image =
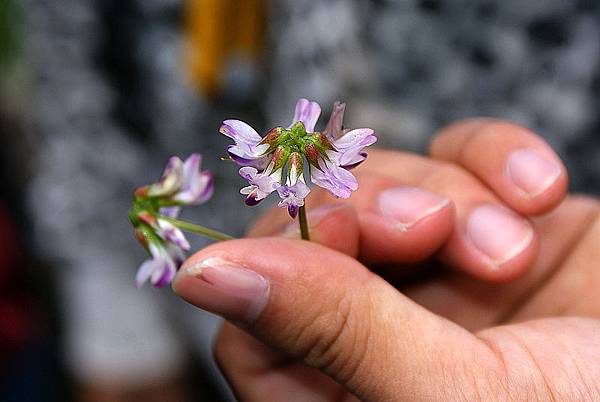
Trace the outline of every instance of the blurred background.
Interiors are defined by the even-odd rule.
[[[169,154],[204,153],[204,166],[217,174],[216,196],[207,204],[188,212],[187,218],[239,236],[261,208],[245,208],[237,189],[243,184],[234,166],[220,160],[228,140],[217,132],[222,119],[239,117],[263,132],[290,121],[297,97],[319,100],[327,115],[334,99],[347,101],[347,125],[374,127],[383,146],[422,152],[435,130],[456,119],[475,116],[505,118],[526,125],[544,136],[567,162],[572,190],[600,194],[600,66],[600,2],[589,0],[327,0],[0,0],[0,401],[231,401],[232,397],[210,356],[211,344],[219,319],[193,309],[175,298],[168,289],[135,289],[133,277],[145,253],[136,243],[126,217],[133,188],[157,179]],[[204,240],[195,240],[194,248],[204,246]]]

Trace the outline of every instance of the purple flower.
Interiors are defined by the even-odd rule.
[[[307,185],[302,180],[297,180],[296,184],[292,185],[283,185],[277,188],[277,191],[281,199],[277,206],[284,208],[287,208],[289,214],[293,219],[297,216],[299,208],[304,205],[304,200],[310,191]]]
[[[367,155],[363,150],[366,147],[374,144],[377,140],[373,130],[369,128],[352,129],[345,133],[331,144],[335,147],[336,152],[328,152],[328,155],[340,166],[347,169],[355,167],[366,159]]]
[[[214,191],[213,176],[209,170],[201,171],[200,167],[202,158],[200,154],[195,153],[189,156],[183,164],[182,171],[183,176],[182,185],[178,192],[174,195],[173,200],[186,205],[197,205],[206,202],[212,195]]]
[[[306,132],[310,133],[314,132],[314,128],[319,117],[321,112],[321,107],[317,102],[311,101],[306,100],[308,99],[301,98],[296,102],[294,117],[292,122],[288,128],[289,129],[296,123],[300,121],[304,124]]]
[[[167,220],[160,214],[156,216],[147,211],[143,211],[138,216],[139,221],[146,225],[150,230],[151,228],[153,234],[152,238],[148,240],[144,240],[143,244],[149,244],[156,241],[155,236],[157,236],[163,242],[168,244],[171,243],[177,247],[185,251],[189,250],[190,246],[182,231]],[[178,215],[178,211],[173,215],[167,217],[172,218],[176,218]]]
[[[243,166],[252,166],[262,170],[267,166],[269,158],[263,155],[269,148],[269,144],[259,144],[263,140],[258,133],[249,125],[243,121],[230,119],[224,121],[219,131],[226,136],[234,140],[235,144],[228,147],[227,151],[231,159]]]
[[[183,182],[183,163],[179,157],[174,156],[169,159],[166,167],[158,182],[150,185],[151,186],[140,188],[144,190],[147,197],[162,197],[171,195],[179,190]]]
[[[200,154],[195,153],[191,154],[183,163],[178,156],[171,157],[159,181],[150,185],[139,188],[135,193],[135,196],[143,199],[150,198],[158,199],[168,204],[175,204],[168,207],[191,205],[197,205],[205,202],[212,196],[214,188],[212,172],[206,170],[202,171],[200,168],[202,158]],[[166,214],[173,214],[176,210],[171,208]]]
[[[220,131],[236,141],[228,149],[231,159],[244,166],[240,171],[240,175],[249,181],[249,186],[242,188],[240,192],[246,196],[246,204],[255,205],[276,190],[281,199],[278,205],[287,208],[292,217],[296,216],[310,190],[306,187],[303,170],[304,161],[308,159],[311,181],[317,185],[324,188],[337,197],[348,198],[358,187],[357,180],[348,170],[362,163],[366,158],[365,148],[377,141],[373,129],[363,128],[348,130],[343,127],[345,104],[340,102],[334,102],[332,113],[323,133],[313,131],[322,110],[318,103],[301,98],[296,104],[293,120],[287,128],[277,127],[273,129],[263,138],[247,124],[237,120],[226,120]]]
[[[352,192],[358,189],[358,183],[354,175],[347,170],[329,161],[321,159],[319,162],[319,168],[311,169],[311,179],[313,183],[331,192],[335,196],[339,198],[349,198]]]
[[[282,170],[280,169],[273,172],[272,171],[274,164],[272,161],[264,171],[259,173],[257,169],[249,166],[243,167],[239,170],[239,174],[249,182],[250,186],[245,187],[240,190],[240,193],[247,196],[245,201],[247,205],[255,205],[274,191],[280,184]]]
[[[140,266],[136,275],[136,285],[139,289],[148,279],[156,287],[161,287],[166,285],[171,282],[183,260],[183,256],[180,249],[169,247],[158,244],[150,244],[149,248],[152,258],[146,261]]]
[[[324,133],[337,152],[327,152],[328,156],[335,160],[339,166],[349,169],[356,167],[366,159],[367,155],[363,150],[366,147],[374,144],[377,140],[373,130],[369,128],[364,128],[348,130],[343,128],[343,118],[346,104],[336,101],[333,106],[332,113],[325,129]]]
[[[167,242],[173,243],[176,246],[185,251],[187,251],[190,249],[190,245],[182,231],[167,221],[159,218],[157,220],[157,227],[158,225],[157,234]]]

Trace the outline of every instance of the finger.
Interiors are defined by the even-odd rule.
[[[360,231],[360,259],[367,264],[415,263],[430,257],[444,245],[454,230],[454,204],[450,199],[421,187],[413,186],[405,180],[399,180],[382,175],[365,172],[358,175],[361,181],[361,187],[352,202],[359,211]]]
[[[362,174],[373,174],[369,172],[384,172],[391,177],[404,183],[425,190],[436,193],[453,201],[455,209],[455,219],[452,233],[438,253],[439,258],[446,264],[484,280],[493,281],[506,281],[514,279],[526,272],[533,262],[537,254],[539,239],[531,223],[502,204],[492,192],[476,178],[458,166],[443,162],[430,160],[412,155],[389,151],[377,153],[377,157],[368,162]],[[365,192],[361,200],[359,193],[353,202],[374,205],[374,201],[386,196],[384,192],[379,193],[375,190]],[[368,248],[368,242],[361,237],[361,252],[377,254],[377,247]],[[361,230],[369,226],[368,215],[360,214]],[[361,185],[373,179],[361,180]],[[396,204],[402,204],[403,200],[397,199]],[[372,237],[376,239],[376,232]]]
[[[465,399],[472,399],[502,372],[501,366],[494,354],[485,344],[461,328],[430,313],[412,302],[352,258],[314,243],[277,238],[234,240],[213,245],[197,253],[186,262],[174,281],[174,289],[186,301],[236,322],[268,345],[302,360],[310,366],[320,369],[350,390],[362,400],[436,400],[448,394],[450,389],[460,389]]]
[[[566,170],[560,159],[545,141],[526,128],[507,122],[488,119],[473,119],[451,125],[440,132],[431,145],[430,154],[434,158],[458,164],[487,184],[509,207],[522,214],[529,215],[541,214],[557,206],[566,195],[568,178]]]
[[[538,241],[535,231],[529,222],[502,205],[495,194],[474,177],[458,166],[409,154],[389,151],[379,151],[372,154],[363,167],[355,172],[360,184],[358,191],[346,202],[357,209],[360,223],[360,259],[367,264],[390,264],[420,261],[429,257],[439,249],[439,255],[443,262],[478,278],[493,281],[506,281],[521,276],[535,259]],[[312,206],[325,202],[332,202],[325,192],[317,190],[311,193],[307,205]],[[273,212],[259,224],[260,231],[268,234]]]
[[[431,192],[405,185],[400,181],[381,175],[364,173],[361,177],[361,187],[351,200],[337,201],[330,199],[322,192],[315,192],[316,197],[307,200],[307,204],[317,206],[308,210],[308,223],[310,228],[311,240],[354,257],[360,254],[361,260],[369,263],[416,262],[429,257],[443,245],[452,232],[454,223],[454,211],[452,202],[448,199]],[[253,235],[273,235],[282,234],[288,237],[300,237],[297,222],[290,222],[283,210],[275,210],[266,214],[249,233]],[[347,238],[351,238],[357,242],[349,243]]]

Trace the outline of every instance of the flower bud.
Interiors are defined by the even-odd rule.
[[[325,134],[321,133],[319,133],[318,136],[318,141],[322,148],[329,150],[335,150],[335,149]]]
[[[282,146],[278,146],[274,151],[271,163],[274,164],[272,168],[273,171],[278,171],[276,170],[282,169],[287,162],[290,154],[290,150],[286,147]]]
[[[297,152],[292,152],[289,158],[289,170],[288,181],[289,185],[295,185],[298,179],[302,175],[303,169],[303,159],[301,155]]]
[[[268,153],[277,147],[280,138],[282,133],[283,133],[283,128],[281,127],[276,127],[269,131],[259,144],[267,144],[269,145],[269,149],[264,153]]]
[[[318,166],[318,161],[320,156],[320,152],[316,146],[316,145],[311,143],[311,144],[306,145],[304,149],[304,153],[310,164],[315,165],[313,166]]]
[[[148,248],[148,240],[143,231],[137,228],[134,231],[135,236],[136,238],[143,247]]]
[[[152,227],[154,227],[157,225],[157,221],[155,216],[150,213],[146,211],[143,211],[138,214],[138,219],[142,222]]]
[[[134,192],[134,198],[139,199],[144,199],[148,198],[148,194],[149,186],[144,186],[137,188]]]

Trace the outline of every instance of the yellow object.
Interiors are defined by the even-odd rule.
[[[185,4],[184,15],[186,45],[184,63],[186,75],[194,86],[200,89],[205,95],[212,96],[218,94],[223,84],[223,73],[231,59],[239,57],[258,60],[262,49],[265,24],[265,0],[187,0]]]

